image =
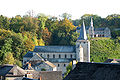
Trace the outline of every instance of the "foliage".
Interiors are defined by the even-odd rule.
[[[14,58],[12,53],[8,52],[9,53],[4,54],[3,58],[3,62],[2,60],[3,64],[14,64]]]
[[[67,19],[62,19],[64,20],[60,20],[59,23],[56,24],[57,27],[55,28],[52,34],[52,45],[70,45],[74,44],[71,42],[72,38],[73,38],[72,33],[77,34],[74,30],[75,30],[75,26],[71,23],[73,22],[71,22]]]
[[[66,73],[65,71],[64,76],[65,78],[72,69],[72,62],[70,62],[68,66],[66,68]]]
[[[14,60],[13,60],[16,65],[17,63],[20,67],[21,66],[21,62],[19,61],[22,61],[24,55],[29,51],[33,51],[33,50],[35,46],[54,45],[75,45],[75,43],[79,35],[75,30],[76,30],[76,26],[80,26],[81,25],[83,20],[85,21],[86,26],[89,26],[90,24],[90,20],[91,16],[93,18],[94,26],[99,28],[100,27],[108,27],[111,29],[112,33],[111,32],[112,36],[113,39],[104,38],[95,38],[91,39],[91,60],[93,60],[95,62],[102,62],[109,58],[120,58],[119,54],[120,46],[119,44],[120,40],[119,35],[120,37],[119,25],[120,27],[120,15],[118,14],[113,14],[109,15],[105,18],[101,18],[100,16],[91,14],[87,14],[83,15],[80,19],[77,19],[72,21],[71,19],[71,15],[67,13],[63,13],[61,16],[62,18],[61,20],[56,17],[52,16],[49,17],[43,14],[39,14],[37,17],[29,16],[31,15],[21,17],[20,15],[16,15],[15,17],[9,18],[2,15],[0,15],[0,64],[8,61],[2,59],[5,57],[11,56],[12,59],[12,56]],[[118,30],[119,31],[115,31],[116,27]],[[68,71],[69,73],[69,68]]]
[[[116,39],[111,39],[107,38],[109,39],[105,38],[107,39],[102,38],[104,39],[100,38],[102,39],[97,39],[95,38],[91,40],[91,47],[90,45],[91,49],[91,53],[90,51],[91,55],[91,61],[96,62],[103,62],[108,59],[115,59],[113,58],[118,59],[120,58],[120,52],[119,54],[120,48],[120,44],[119,39],[120,41],[119,37]]]

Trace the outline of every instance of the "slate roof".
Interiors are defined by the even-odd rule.
[[[103,28],[94,28],[94,31],[103,31],[107,28],[105,27],[101,27]],[[90,26],[85,26],[85,29],[88,30]],[[82,27],[77,27],[76,30],[80,30],[81,28]]]
[[[24,57],[33,57],[33,52],[32,51],[28,51],[25,55]]]
[[[25,75],[24,70],[19,67],[16,65],[4,64],[6,65],[0,65],[0,76],[24,76]]]
[[[35,46],[35,48],[33,52],[50,52],[63,53],[70,53],[75,52],[75,46]]]
[[[82,62],[78,62],[78,63],[74,69],[68,74],[64,80],[120,80],[120,64],[112,63],[92,63]]]
[[[33,78],[33,79],[47,80],[62,80],[62,71],[38,71],[40,72],[36,71],[31,71],[29,70],[26,72],[32,74]],[[41,79],[40,78],[41,76]]]
[[[95,28],[95,31],[103,31],[107,28]]]
[[[87,38],[85,26],[84,21],[83,20],[83,25],[81,26],[80,35],[79,34],[78,40],[87,40]]]
[[[69,58],[59,58],[61,59],[56,58],[52,59],[54,58],[47,58],[47,60],[53,63],[59,63],[57,62],[62,63],[68,63],[73,60],[76,60],[72,58],[67,59]]]

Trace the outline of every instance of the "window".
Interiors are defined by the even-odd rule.
[[[72,54],[70,56],[72,59]]]
[[[64,67],[66,67],[66,64],[64,64]]]
[[[53,53],[53,58],[55,58],[55,55]]]
[[[59,53],[59,58],[61,58],[61,55]]]
[[[67,58],[67,55],[65,53],[65,58]]]
[[[47,58],[49,58],[49,54],[48,53]]]
[[[42,54],[39,55],[42,56]]]
[[[60,66],[58,63],[58,68]]]

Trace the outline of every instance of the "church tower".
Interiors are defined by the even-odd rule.
[[[80,34],[76,42],[76,60],[78,60],[78,62],[90,62],[90,42],[87,38],[85,26],[84,22],[83,20],[83,25],[81,27]]]
[[[91,20],[89,30],[89,36],[93,38],[94,36],[94,31],[93,20],[91,16]]]

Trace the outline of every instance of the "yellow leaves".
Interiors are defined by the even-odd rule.
[[[34,42],[30,40],[26,40],[25,43],[25,47],[26,47],[28,51],[33,51],[33,50],[35,46]]]
[[[38,45],[41,46],[45,46],[45,44],[43,40],[44,39],[39,39],[38,41]]]
[[[73,22],[71,22],[67,19],[62,20],[59,24],[60,28],[61,26],[64,31],[64,27],[67,33],[68,33],[76,27],[71,23]]]

